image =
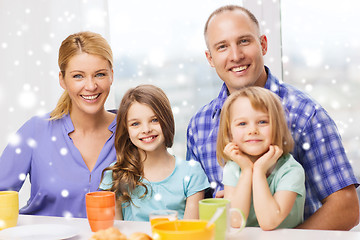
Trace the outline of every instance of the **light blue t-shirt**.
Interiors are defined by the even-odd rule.
[[[274,195],[278,191],[289,191],[296,192],[297,196],[293,208],[289,214],[277,228],[293,228],[302,223],[303,219],[305,199],[306,192],[305,187],[305,174],[302,166],[293,158],[291,154],[288,154],[278,159],[275,169],[272,172],[267,178],[271,194]],[[240,166],[232,161],[227,161],[223,170],[223,184],[236,187],[241,171]],[[259,226],[255,213],[252,199],[246,226],[257,227]]]
[[[124,203],[122,205],[122,209],[123,219],[129,221],[149,221],[149,213],[154,210],[163,209],[174,210],[178,211],[178,218],[182,219],[184,215],[186,200],[188,197],[198,192],[206,189],[210,186],[206,175],[198,162],[194,161],[187,161],[176,158],[176,162],[174,170],[170,176],[159,182],[150,182],[143,178],[143,182],[147,185],[149,192],[145,197],[139,198],[144,192],[144,187],[137,187],[131,195],[134,204]],[[106,171],[103,179],[100,188],[105,190],[112,186],[112,171]]]

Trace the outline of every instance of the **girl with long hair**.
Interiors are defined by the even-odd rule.
[[[118,208],[117,212],[121,218],[125,220],[148,221],[151,210],[166,209],[178,211],[178,218],[198,218],[198,201],[204,197],[204,190],[209,187],[208,180],[199,163],[194,161],[185,161],[170,154],[166,149],[172,147],[175,131],[174,119],[169,100],[161,89],[152,85],[140,85],[127,91],[123,97],[118,112],[115,145],[117,156],[117,161],[104,171],[101,189],[114,191],[117,197]]]

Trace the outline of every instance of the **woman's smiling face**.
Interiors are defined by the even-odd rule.
[[[86,114],[95,114],[104,109],[104,105],[107,98],[108,97],[113,80],[113,71],[108,61],[100,56],[82,53],[72,57],[67,65],[64,76],[59,72],[60,84],[69,94],[72,104],[71,112],[76,111],[82,112]]]

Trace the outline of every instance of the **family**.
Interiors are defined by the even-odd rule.
[[[70,35],[62,43],[59,49],[59,82],[64,91],[53,111],[44,116],[36,116],[27,121],[16,133],[17,141],[9,143],[0,157],[0,190],[20,190],[28,174],[31,182],[31,194],[26,206],[19,210],[21,214],[75,217],[86,218],[85,193],[96,191],[115,191],[117,201],[116,212],[118,219],[141,221],[148,221],[149,212],[156,209],[177,209],[180,219],[198,219],[198,201],[206,197],[228,198],[232,206],[241,210],[247,220],[247,226],[258,226],[265,230],[285,228],[348,230],[359,224],[359,202],[356,191],[359,184],[347,157],[335,123],[324,109],[307,95],[294,87],[278,80],[264,64],[263,56],[267,53],[267,36],[261,35],[258,20],[249,10],[233,4],[217,8],[209,17],[205,25],[204,34],[207,49],[205,53],[208,62],[216,71],[223,84],[217,97],[197,111],[188,124],[186,160],[172,155],[166,150],[172,147],[175,133],[175,123],[170,103],[164,91],[153,85],[140,85],[130,89],[125,93],[117,110],[106,110],[104,106],[113,82],[113,57],[111,47],[101,35],[91,32],[81,32]],[[232,219],[232,226],[238,226],[236,219]]]

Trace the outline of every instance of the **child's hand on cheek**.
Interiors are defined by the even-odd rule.
[[[254,169],[258,169],[259,170],[264,174],[266,174],[269,169],[276,164],[277,161],[281,156],[283,152],[283,150],[276,145],[270,145],[269,148],[269,150],[260,157],[254,164]]]
[[[247,168],[253,168],[253,163],[249,158],[249,157],[242,153],[239,148],[235,143],[231,142],[227,144],[224,149],[224,153],[232,160],[238,164],[242,171],[243,170]]]

